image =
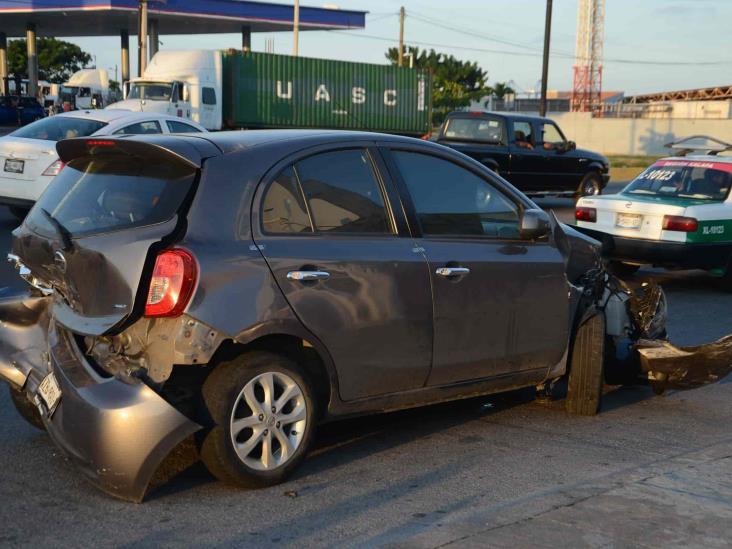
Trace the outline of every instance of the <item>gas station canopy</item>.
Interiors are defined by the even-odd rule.
[[[0,0],[0,31],[10,37],[24,37],[29,23],[35,24],[37,36],[71,37],[92,36],[116,36],[123,30],[137,35],[139,1],[135,0]],[[292,31],[294,10],[292,5],[240,0],[148,0],[148,17],[156,19],[160,34],[189,34],[240,33],[245,26],[249,32]],[[365,27],[365,12],[301,6],[299,17],[299,30],[361,29]]]

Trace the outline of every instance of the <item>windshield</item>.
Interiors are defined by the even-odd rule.
[[[155,100],[162,100],[166,101],[170,99],[172,91],[172,84],[160,83],[132,83],[127,98],[130,99]]]
[[[503,122],[498,119],[474,118],[452,118],[447,121],[444,132],[444,137],[450,139],[472,141],[478,141],[490,143],[499,144],[503,142]]]
[[[57,223],[72,236],[76,236],[166,222],[178,211],[193,183],[196,169],[177,162],[150,162],[145,159],[119,154],[102,155],[89,156],[71,160],[53,180],[34,207],[28,217],[32,225],[46,233],[59,232],[52,223]]]
[[[36,121],[11,133],[10,136],[17,137],[42,140],[57,141],[64,139],[89,136],[108,124],[100,121],[66,116],[53,116]]]
[[[656,163],[644,171],[623,190],[623,194],[645,195],[663,197],[671,197],[688,198],[701,200],[720,201],[724,200],[728,195],[732,178],[732,164],[720,162],[714,162],[686,160],[664,160]]]

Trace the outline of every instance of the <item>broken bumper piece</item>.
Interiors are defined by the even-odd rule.
[[[47,319],[51,297],[24,297],[0,300],[0,319],[4,331],[0,345],[0,379],[25,392],[27,398],[39,407],[46,429],[53,440],[81,469],[88,478],[103,491],[120,498],[137,502],[142,501],[155,472],[170,452],[201,427],[185,417],[143,382],[133,378],[107,377],[95,371],[80,352],[71,335]],[[57,404],[50,412],[39,394],[39,386],[52,371],[62,394]]]
[[[691,389],[719,381],[732,371],[732,335],[728,335],[715,342],[698,346],[682,347],[677,347],[666,341],[658,340],[639,340],[637,347],[641,360],[641,366],[656,392],[661,393],[666,389]]]

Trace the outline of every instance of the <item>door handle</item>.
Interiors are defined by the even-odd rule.
[[[445,277],[452,277],[457,276],[466,275],[470,273],[470,269],[465,267],[443,267],[436,269],[436,274]]]
[[[295,281],[302,281],[325,280],[330,277],[330,273],[323,271],[291,271],[287,273],[287,279]]]

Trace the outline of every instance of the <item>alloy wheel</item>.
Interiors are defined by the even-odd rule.
[[[266,372],[251,379],[240,392],[233,408],[230,420],[230,434],[233,446],[239,458],[247,466],[255,470],[268,471],[286,464],[293,456],[301,444],[305,433],[307,421],[307,404],[302,390],[292,378],[282,372]]]

